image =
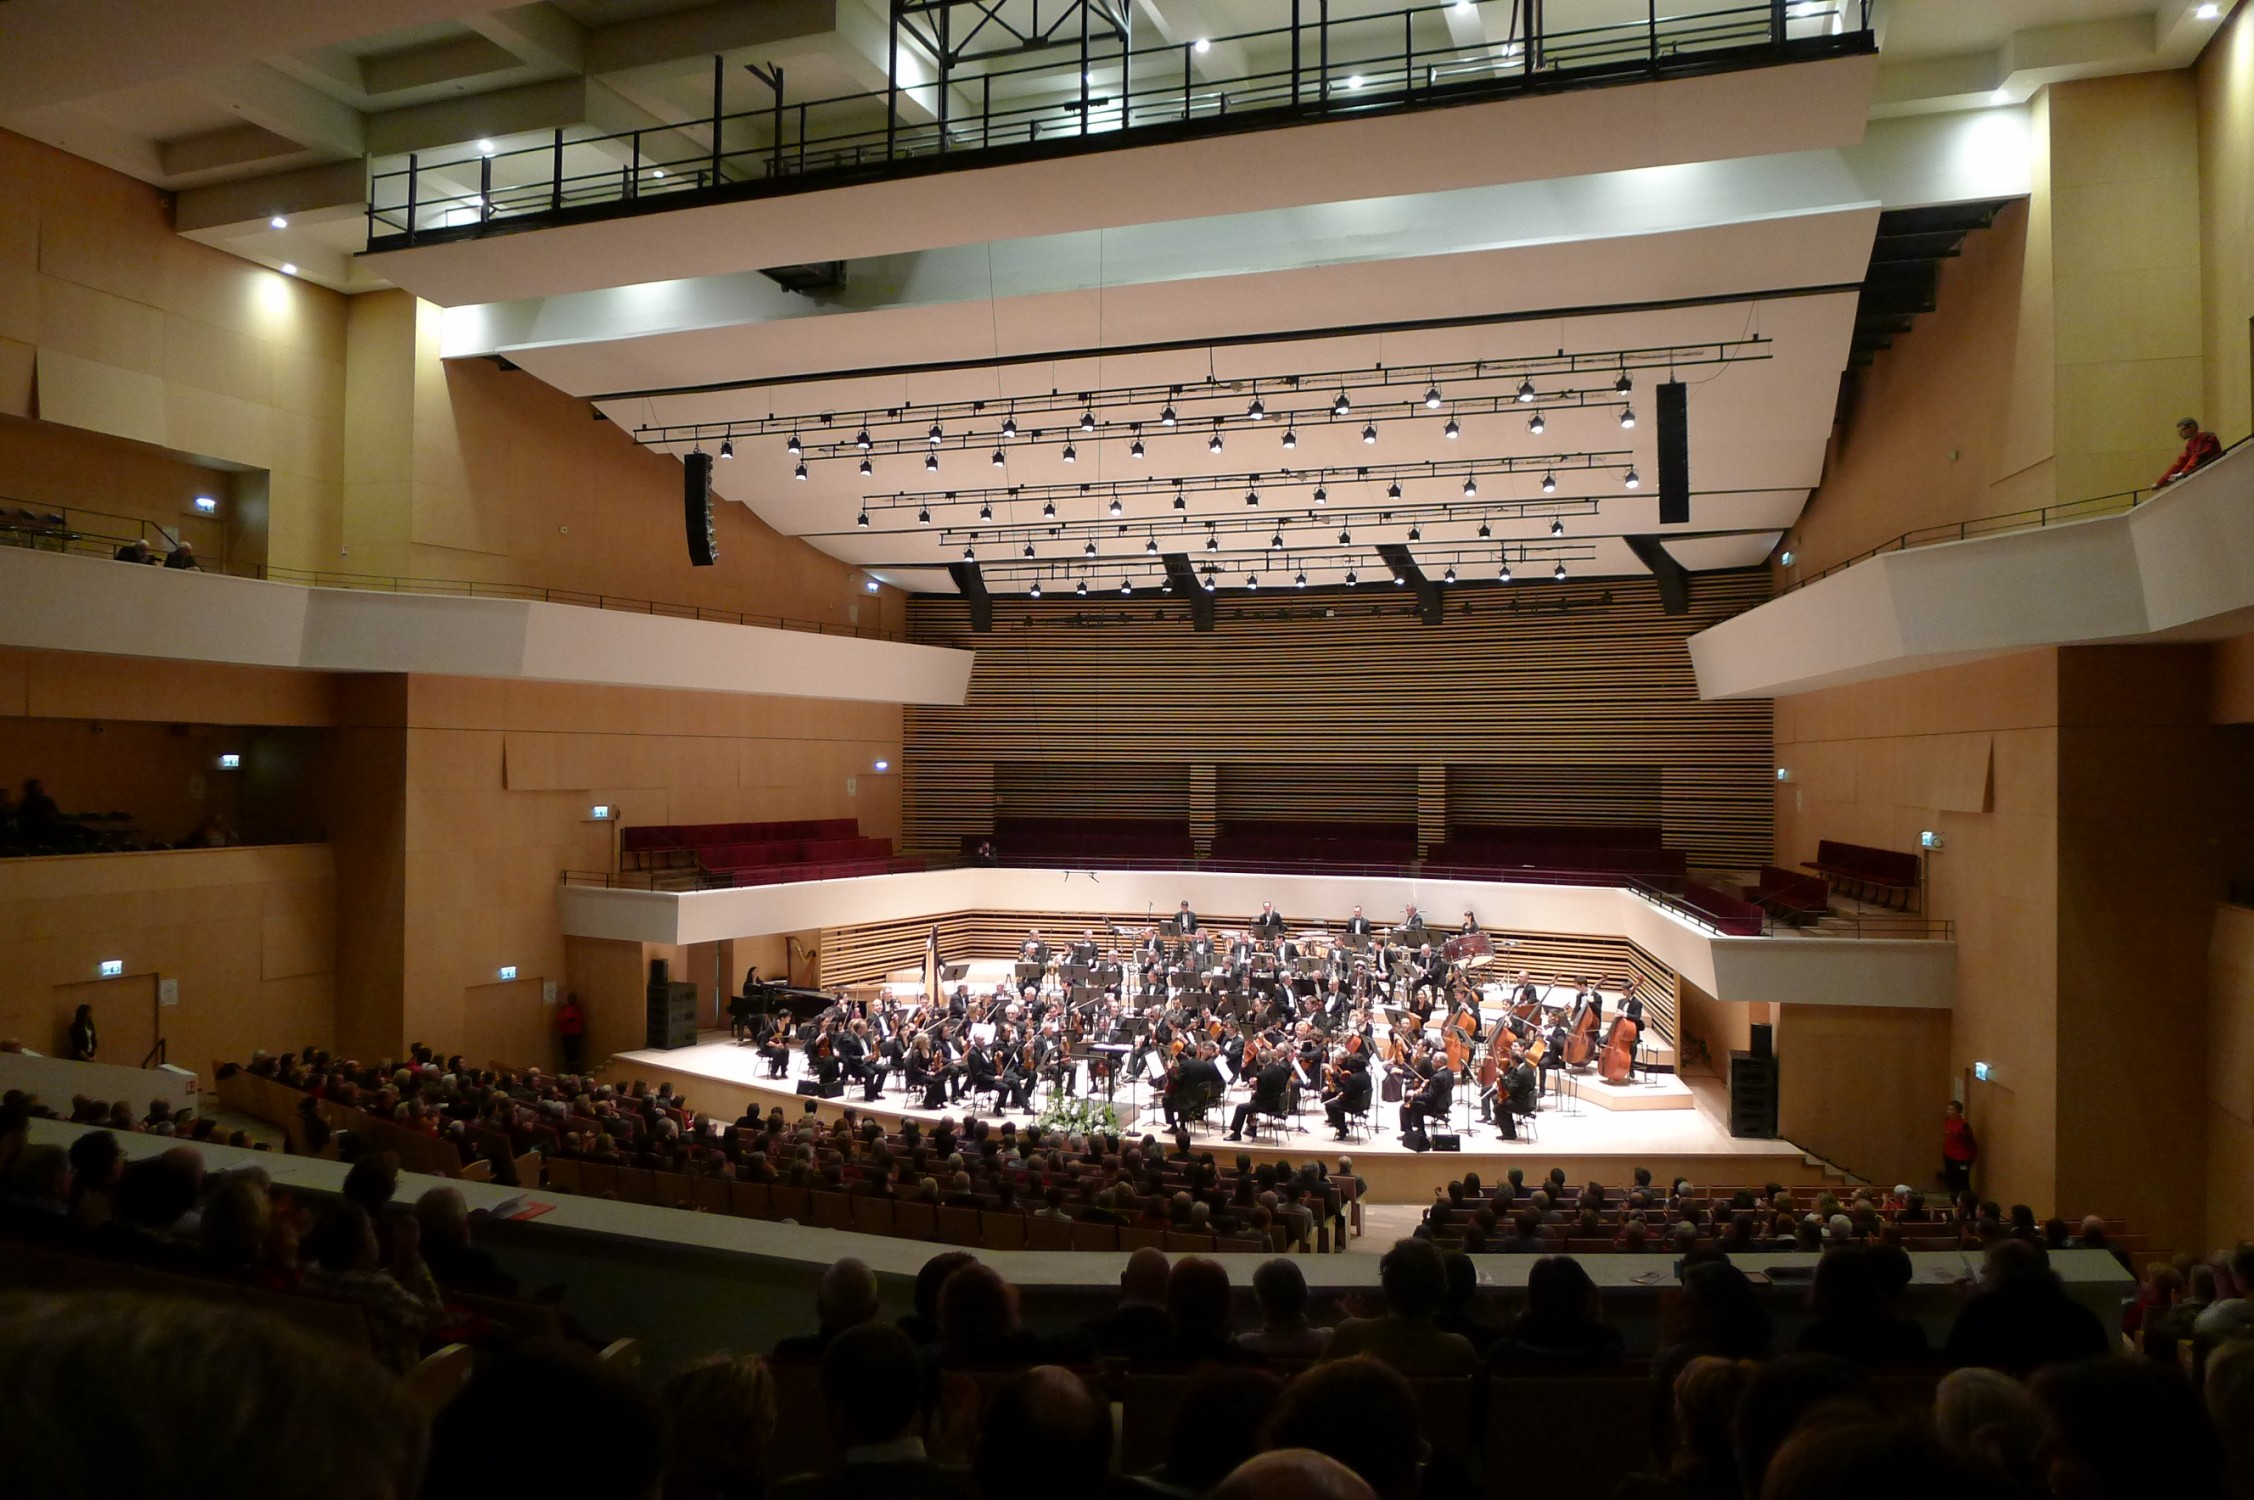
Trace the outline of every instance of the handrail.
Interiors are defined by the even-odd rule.
[[[199,571],[298,586],[553,603],[663,617],[873,639],[906,641],[906,634],[862,626],[536,585],[472,580],[417,578],[289,568],[262,563],[236,564],[199,557]],[[120,545],[142,539],[31,525],[0,516],[0,544],[108,559]]]
[[[1193,856],[1187,859],[1146,858],[1002,856],[993,863],[1002,868],[1062,868],[1073,871],[1144,870],[1191,873],[1314,874],[1351,877],[1478,880],[1496,883],[1570,884],[1625,890],[1716,937],[1739,937],[1677,895],[1641,877],[1586,869],[1446,865],[1414,860],[1395,865],[1321,861],[1247,861]],[[1954,941],[1953,922],[1908,913],[1873,916],[1862,912],[1834,913],[1826,926],[1801,929],[1764,910],[1760,938]],[[683,894],[791,883],[783,881],[738,882],[730,873],[686,869],[622,871],[563,870],[559,885]],[[968,867],[970,861],[925,855],[925,871]]]
[[[1967,540],[2128,513],[2165,490],[2146,487],[1916,529],[1833,564],[1812,575],[1792,581],[1778,591],[1781,596],[1879,556],[1925,546]],[[2209,468],[2254,439],[2242,436],[2202,469]]]
[[[1869,0],[1754,0],[1692,16],[1663,17],[1653,5],[1642,18],[1564,30],[1545,29],[1540,6],[1513,7],[1506,38],[1419,48],[1416,23],[1457,9],[1453,0],[1334,20],[1319,0],[1314,19],[1250,31],[1156,46],[1091,47],[1084,36],[1071,57],[1004,67],[958,69],[943,59],[927,81],[810,100],[788,100],[781,70],[754,72],[773,97],[756,109],[722,109],[717,58],[712,113],[610,134],[568,138],[560,128],[538,146],[427,162],[410,153],[404,166],[371,172],[366,231],[370,250],[584,217],[590,212],[633,211],[647,198],[681,203],[803,188],[815,182],[991,162],[992,153],[1129,146],[1162,137],[1264,128],[1293,122],[1470,102],[1619,78],[1646,79],[1764,61],[1871,49]],[[1201,78],[1199,57],[1239,56],[1263,43],[1283,61],[1225,79]],[[1117,73],[1117,85],[1095,83],[1097,68]],[[903,104],[926,117],[905,119]]]

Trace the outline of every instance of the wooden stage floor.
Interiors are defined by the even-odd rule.
[[[1572,1182],[1626,1183],[1635,1167],[1648,1167],[1660,1183],[1682,1176],[1697,1184],[1838,1181],[1787,1141],[1736,1138],[1727,1131],[1727,1095],[1718,1080],[1686,1077],[1693,1108],[1609,1109],[1547,1093],[1533,1139],[1504,1140],[1459,1099],[1452,1124],[1462,1138],[1462,1152],[1414,1153],[1400,1141],[1396,1106],[1372,1105],[1369,1136],[1340,1144],[1312,1100],[1302,1110],[1297,1126],[1234,1144],[1226,1138],[1227,1119],[1249,1090],[1236,1085],[1193,1139],[1193,1150],[1251,1154],[1258,1160],[1348,1156],[1369,1184],[1371,1201],[1422,1204],[1450,1179],[1472,1170],[1492,1181],[1515,1165],[1533,1179],[1561,1166]],[[795,1120],[808,1101],[795,1092],[805,1059],[793,1050],[790,1077],[771,1081],[765,1063],[750,1046],[732,1043],[724,1031],[702,1032],[695,1047],[617,1053],[600,1075],[612,1083],[670,1081],[699,1112],[734,1119],[754,1104],[762,1114],[777,1103]],[[951,1113],[958,1121],[974,1110],[968,1097],[951,1112],[914,1109],[895,1072],[891,1086],[873,1103],[864,1102],[859,1085],[834,1099],[816,1101],[825,1120],[849,1107],[891,1125],[910,1117],[929,1124]],[[1117,1102],[1137,1104],[1142,1112],[1123,1135],[1164,1134],[1162,1115],[1148,1086],[1120,1086]],[[1028,1124],[1035,1117],[980,1109],[980,1118]]]

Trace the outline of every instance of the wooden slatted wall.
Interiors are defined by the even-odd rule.
[[[1014,958],[1030,930],[1036,928],[1057,948],[1093,927],[1103,942],[1113,921],[1133,932],[1141,932],[1145,914],[1061,909],[1035,919],[1023,913],[960,912],[822,930],[820,942],[820,985],[832,987],[880,980],[889,972],[921,968],[929,928],[940,927],[942,956],[948,961]],[[1633,971],[1656,1031],[1671,1041],[1676,1035],[1677,975],[1628,940],[1611,938],[1499,933],[1519,940],[1496,964],[1496,977],[1523,969],[1541,983],[1571,983],[1587,977],[1618,979]],[[1201,914],[1209,931],[1240,929],[1250,924],[1252,912],[1237,914]],[[1344,919],[1318,921],[1288,914],[1295,930],[1342,930]]]
[[[1413,825],[1417,819],[1416,769],[1415,765],[1222,764],[1217,767],[1217,815],[1220,823],[1316,821]]]
[[[997,817],[1187,819],[1190,815],[1190,773],[1187,764],[1011,761],[993,767],[994,811]]]
[[[1684,642],[1691,635],[1766,599],[1767,575],[1754,571],[1697,576],[1686,615],[1666,616],[1648,579],[1451,588],[1442,624],[1423,626],[1407,601],[1336,595],[1218,602],[1216,631],[1199,635],[1172,601],[995,600],[993,631],[974,635],[960,598],[916,597],[909,608],[912,637],[979,653],[965,706],[905,710],[904,845],[946,851],[993,816],[993,771],[996,760],[1192,766],[1192,819],[1201,816],[1199,768],[1218,776],[1218,800],[1252,768],[1327,766],[1334,776],[1408,790],[1414,816],[1415,767],[1540,767],[1545,777],[1585,768],[1595,788],[1616,786],[1639,768],[1659,767],[1659,823],[1695,866],[1754,867],[1769,858],[1773,796],[1771,712],[1768,702],[1700,702]],[[1348,819],[1334,808],[1293,808],[1293,817]]]
[[[1657,765],[1630,766],[1517,764],[1513,765],[1458,765],[1447,768],[1447,817],[1452,826],[1660,826],[1663,816],[1663,769]]]

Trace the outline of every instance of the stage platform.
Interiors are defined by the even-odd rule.
[[[1660,1081],[1617,1091],[1591,1074],[1545,1096],[1532,1137],[1510,1142],[1477,1121],[1477,1108],[1462,1089],[1451,1127],[1461,1138],[1461,1152],[1417,1153],[1402,1143],[1394,1107],[1373,1105],[1369,1133],[1344,1144],[1335,1139],[1319,1108],[1309,1100],[1295,1126],[1233,1143],[1226,1136],[1227,1117],[1249,1091],[1233,1086],[1206,1130],[1193,1134],[1193,1149],[1250,1153],[1257,1159],[1351,1156],[1376,1202],[1427,1203],[1437,1188],[1471,1170],[1491,1181],[1515,1165],[1534,1177],[1561,1166],[1573,1182],[1626,1183],[1635,1167],[1648,1167],[1660,1183],[1682,1176],[1697,1184],[1814,1183],[1840,1181],[1787,1141],[1736,1138],[1728,1134],[1725,1090],[1713,1079],[1659,1075]],[[773,1081],[755,1050],[719,1031],[702,1033],[695,1047],[630,1051],[615,1055],[601,1072],[606,1081],[670,1081],[700,1113],[734,1119],[754,1105],[761,1113],[778,1104],[794,1119],[809,1101],[796,1092],[803,1057],[793,1051],[791,1076]],[[825,1119],[848,1107],[892,1125],[911,1117],[929,1124],[951,1113],[958,1120],[974,1112],[969,1099],[950,1112],[912,1109],[895,1073],[893,1085],[871,1104],[856,1085],[837,1098],[815,1101]],[[1138,1118],[1123,1135],[1164,1134],[1163,1118],[1148,1087],[1121,1085],[1116,1102],[1138,1106]],[[1572,1096],[1581,1090],[1613,1092],[1613,1108],[1601,1108]],[[980,1118],[1029,1124],[1034,1116],[978,1110]],[[1669,1102],[1637,1107],[1627,1102],[1637,1094]]]

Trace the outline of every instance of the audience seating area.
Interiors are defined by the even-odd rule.
[[[1892,851],[1826,839],[1819,841],[1818,858],[1803,865],[1851,894],[1890,904],[1899,897],[1906,905],[1914,899],[1922,884],[1921,859],[1916,852]]]
[[[1427,850],[1426,866],[1471,870],[1555,883],[1613,884],[1632,879],[1672,885],[1685,874],[1685,855],[1663,847],[1662,830],[1655,826],[1619,826],[1615,827],[1459,825],[1451,828],[1447,840]]]
[[[644,825],[620,830],[621,861],[625,870],[683,878],[700,885],[754,885],[891,873],[922,868],[922,860],[895,854],[890,840],[861,836],[857,819],[838,819],[692,825]]]
[[[1021,818],[997,817],[992,836],[964,835],[961,846],[966,857],[977,856],[981,846],[990,844],[997,862],[1015,864],[1084,863],[1090,864],[1179,863],[1190,861],[1195,851],[1187,819]]]
[[[1823,877],[1803,874],[1772,865],[1761,867],[1756,884],[1740,888],[1743,899],[1757,905],[1780,920],[1805,926],[1829,912],[1829,885]]]
[[[1414,824],[1246,820],[1222,822],[1212,843],[1208,862],[1221,867],[1233,865],[1269,866],[1406,868],[1417,861],[1417,836]]]
[[[1746,937],[1760,936],[1766,929],[1766,916],[1761,906],[1719,888],[1699,882],[1685,880],[1673,894],[1679,904],[1726,935]]]

